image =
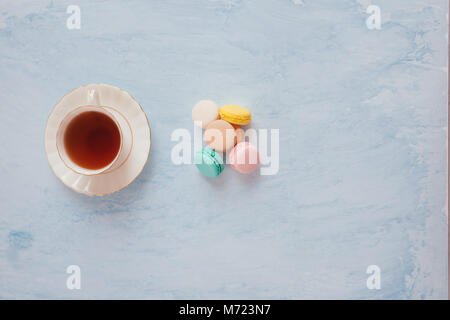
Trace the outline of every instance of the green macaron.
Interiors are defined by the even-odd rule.
[[[195,163],[197,167],[202,173],[208,177],[215,177],[219,176],[224,169],[223,160],[221,155],[210,148],[206,147],[199,151],[195,155]]]

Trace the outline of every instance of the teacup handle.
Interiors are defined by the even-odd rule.
[[[97,90],[94,88],[88,90],[88,105],[94,105],[99,106],[100,104],[100,98],[98,90]]]

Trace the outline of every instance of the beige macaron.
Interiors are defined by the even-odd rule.
[[[218,118],[219,112],[219,105],[213,101],[209,100],[202,100],[197,103],[194,107],[192,111],[192,118],[195,123],[201,125],[202,128],[206,128],[207,125]]]
[[[237,137],[235,129],[231,124],[223,120],[216,120],[209,123],[206,127],[204,136],[204,140],[209,146],[211,148],[219,152],[226,152],[235,146]]]

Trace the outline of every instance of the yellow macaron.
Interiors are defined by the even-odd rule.
[[[221,119],[233,124],[241,125],[245,125],[249,123],[251,120],[251,113],[248,109],[235,105],[227,104],[229,105],[225,105],[219,110],[219,114],[221,118]]]

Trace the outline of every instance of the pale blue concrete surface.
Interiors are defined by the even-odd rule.
[[[0,1],[0,175],[0,298],[195,298],[333,298],[374,299],[447,298],[447,219],[446,215],[447,173],[447,0],[294,0],[253,0],[55,1]],[[129,91],[144,107],[152,128],[152,149],[149,162],[138,180],[119,194],[93,199],[70,191],[51,173],[44,151],[43,138],[46,120],[54,104],[71,89],[87,83],[108,83]],[[242,176],[228,167],[218,179],[208,181],[193,165],[174,166],[169,156],[174,143],[169,138],[175,128],[193,129],[190,115],[193,104],[204,98],[249,106],[253,113],[253,128],[280,128],[280,171],[275,176]],[[81,6],[81,30],[66,29],[66,7],[72,3]],[[81,290],[66,289],[66,266],[74,264],[81,266]],[[382,30],[368,30],[366,7],[371,3],[381,7]],[[381,268],[381,290],[366,289],[366,268],[373,263]]]

